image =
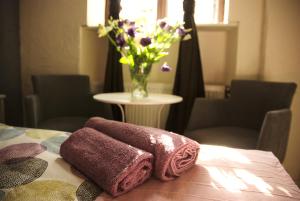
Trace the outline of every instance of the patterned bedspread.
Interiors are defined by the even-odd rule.
[[[280,200],[284,201],[295,200],[300,200],[300,191],[279,162],[272,153],[254,150],[245,150],[222,147],[218,146],[202,145],[200,151],[196,166],[175,180],[168,182],[162,182],[154,178],[152,178],[142,185],[130,192],[114,199],[107,194],[64,161],[59,154],[59,148],[61,143],[68,137],[69,133],[59,131],[13,127],[0,124],[0,201],[48,201],[52,200],[63,201],[72,201],[76,200],[81,201],[123,200],[130,201],[163,201],[167,200],[190,201],[212,200],[216,201],[230,200],[239,201],[248,200],[252,201],[257,200]]]

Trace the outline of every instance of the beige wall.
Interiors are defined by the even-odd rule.
[[[22,74],[23,90],[25,94],[30,93],[31,87],[30,76],[33,74],[43,74],[47,73],[52,74],[62,74],[66,73],[75,74],[79,72],[78,66],[79,60],[79,31],[80,25],[85,24],[86,18],[86,2],[81,0],[21,0],[20,5],[21,54],[21,64]]]
[[[298,87],[293,101],[292,108],[293,115],[290,135],[286,158],[283,164],[294,179],[300,178],[299,146],[300,144],[300,90],[299,91],[300,83],[300,20],[300,0],[266,0],[265,38],[264,63],[262,71],[262,76],[265,80],[280,81],[292,81],[298,83]]]
[[[80,30],[79,57],[79,74],[86,74],[90,76],[91,87],[94,92],[102,91],[104,83],[105,71],[106,61],[108,49],[108,40],[105,38],[99,38],[97,32],[97,28],[90,28],[85,26],[81,26]]]
[[[206,83],[213,83],[224,84],[226,77],[226,59],[228,55],[226,54],[227,44],[226,36],[227,32],[225,31],[217,31],[219,30],[213,31],[204,29],[204,30],[198,32],[200,45],[199,45],[201,53],[203,70],[203,78]]]
[[[247,79],[257,79],[260,66],[261,52],[261,38],[262,30],[263,8],[263,4],[264,0],[230,0],[229,21],[239,22],[239,30],[238,35],[236,69],[234,78]]]
[[[229,84],[231,80],[235,77],[237,57],[237,48],[238,32],[239,28],[237,23],[233,23],[230,25],[223,26],[221,25],[217,26],[205,25],[198,26],[199,46],[200,47],[203,71],[204,82],[208,84],[221,84],[219,85]]]

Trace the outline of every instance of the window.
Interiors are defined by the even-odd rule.
[[[219,9],[221,5],[220,4],[224,1],[214,0],[196,0],[195,3],[195,22],[196,24],[207,23],[217,23],[221,21],[223,20],[219,18],[220,13],[220,9]]]
[[[228,23],[229,5],[229,0],[195,0],[195,11],[194,16],[196,25],[197,24],[203,24],[224,23]],[[173,21],[182,21],[183,19],[183,0],[168,0],[167,3],[167,9],[166,16]]]
[[[139,20],[145,23],[151,23],[149,24],[155,23],[155,22],[157,18],[157,0],[121,0],[121,7],[122,9],[120,13],[120,18],[123,19],[128,19],[134,21]]]
[[[183,0],[169,0],[167,1],[166,10],[166,17],[170,20],[168,21],[175,22],[179,21],[182,22],[183,20],[183,13],[184,15],[183,8]]]
[[[95,27],[99,25],[100,24],[104,24],[105,22],[105,1],[103,0],[87,0],[87,25],[91,27]]]
[[[159,18],[167,17],[171,22],[183,21],[183,0],[121,0],[121,5],[122,9],[120,13],[120,18],[134,20],[138,19],[146,23],[152,24],[154,22]],[[194,15],[196,24],[228,23],[229,0],[195,0],[195,13]],[[88,20],[87,19],[88,26],[97,26],[99,23],[104,24],[105,0],[88,0],[87,12]]]

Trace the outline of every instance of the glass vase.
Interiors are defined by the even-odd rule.
[[[131,98],[134,100],[139,100],[148,97],[148,91],[147,87],[148,81],[148,77],[150,73],[151,69],[151,65],[144,65],[142,66],[132,66],[130,67],[131,85]]]

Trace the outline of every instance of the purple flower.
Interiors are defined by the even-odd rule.
[[[161,21],[159,24],[160,28],[162,29],[166,26],[166,22],[165,21]]]
[[[140,44],[145,47],[146,46],[150,45],[151,43],[151,38],[149,37],[145,37],[140,40]]]
[[[118,23],[118,27],[121,28],[123,27],[124,23],[124,21],[119,21]]]
[[[168,25],[167,24],[164,28],[164,30],[169,31],[173,28],[172,26]]]
[[[185,36],[186,34],[185,30],[182,28],[178,28],[177,31],[180,37],[181,36]]]
[[[169,72],[173,69],[166,63],[164,63],[161,67],[161,71],[164,72]]]
[[[134,38],[135,36],[135,32],[136,28],[134,27],[132,27],[128,29],[127,32],[128,35]]]
[[[130,20],[126,19],[122,21],[124,22],[122,23],[128,24],[130,22],[128,21]]]
[[[120,47],[122,48],[125,44],[125,40],[123,36],[122,35],[118,35],[116,38],[116,44]]]

